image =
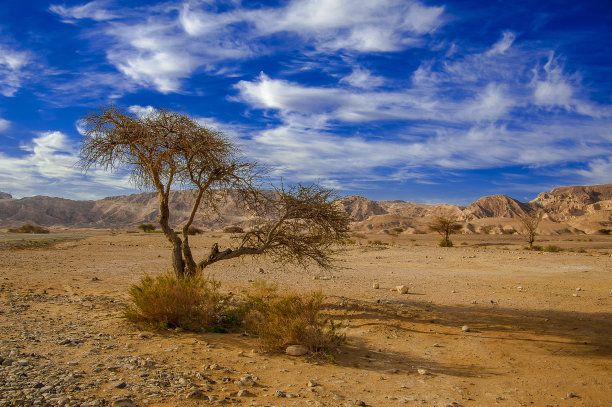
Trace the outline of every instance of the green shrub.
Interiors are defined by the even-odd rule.
[[[17,228],[12,228],[8,229],[8,232],[13,233],[26,233],[41,234],[45,234],[50,233],[49,229],[44,228],[39,226],[28,223],[24,223],[21,227]]]
[[[248,331],[258,336],[261,348],[270,352],[283,352],[287,346],[299,344],[307,347],[313,353],[329,354],[340,346],[346,340],[345,336],[337,332],[338,326],[331,321],[321,316],[321,312],[323,296],[320,292],[315,292],[305,295],[290,293],[278,294],[276,285],[269,285],[264,282],[260,281],[255,283],[253,287],[248,294],[246,306],[247,312],[245,318]]]
[[[560,252],[564,250],[560,247],[555,245],[549,245],[543,248],[544,253],[545,252]]]
[[[142,224],[138,225],[138,229],[140,229],[145,233],[154,231],[156,228],[156,226],[152,224],[148,223],[146,224]]]
[[[157,330],[167,328],[179,328],[191,331],[213,330],[222,320],[222,315],[227,298],[218,292],[219,285],[216,281],[200,277],[179,279],[172,274],[168,273],[156,277],[146,276],[141,279],[140,283],[131,287],[129,293],[133,304],[126,308],[124,314],[126,318],[144,328],[149,328]]]
[[[612,233],[612,229],[602,228],[601,230],[600,228],[598,232],[605,235],[611,235]]]
[[[438,245],[441,247],[453,247],[453,244],[451,240],[449,239],[442,239],[439,243]]]
[[[223,231],[225,233],[244,233],[244,231],[242,227],[233,225],[235,226],[229,226],[224,228]]]

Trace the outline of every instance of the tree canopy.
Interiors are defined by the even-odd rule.
[[[331,267],[333,254],[338,244],[347,237],[349,220],[348,215],[334,202],[337,197],[334,192],[315,184],[273,188],[273,192],[261,190],[261,171],[257,165],[243,157],[237,145],[219,131],[203,126],[185,114],[160,108],[145,116],[135,116],[118,107],[111,105],[84,116],[84,134],[81,150],[81,166],[86,170],[93,166],[111,170],[122,168],[130,171],[132,180],[137,187],[155,189],[159,200],[159,223],[162,231],[172,245],[173,267],[178,277],[193,276],[201,269],[218,261],[250,254],[267,254],[279,261],[290,261],[302,264],[314,263],[322,267]],[[237,247],[220,250],[216,242],[211,248],[209,255],[198,263],[194,260],[189,243],[189,230],[198,212],[202,210],[218,212],[219,206],[228,190],[237,195],[245,210],[251,212],[254,223],[237,241]],[[176,188],[193,190],[194,198],[189,218],[182,226],[182,238],[170,224],[170,190]]]

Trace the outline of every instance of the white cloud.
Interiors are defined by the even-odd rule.
[[[511,46],[516,38],[516,36],[513,32],[507,31],[502,34],[502,38],[496,43],[492,47],[487,53],[488,55],[499,54],[504,54]]]
[[[370,71],[366,69],[357,68],[353,70],[351,74],[345,77],[340,80],[341,84],[343,82],[355,87],[367,89],[374,88],[383,85],[384,81],[384,77],[372,75]]]
[[[1,118],[0,119],[0,133],[6,130],[10,127],[11,122],[5,119]]]
[[[113,13],[106,8],[107,1],[93,1],[79,6],[67,7],[63,5],[51,5],[49,8],[50,11],[64,18],[67,23],[73,20],[84,19],[92,19],[96,21],[100,21],[111,20],[117,18],[117,15]]]
[[[7,97],[13,97],[21,86],[22,79],[24,75],[23,69],[26,67],[30,59],[28,53],[13,50],[0,44],[0,94]]]
[[[155,112],[156,110],[154,107],[149,105],[145,106],[135,105],[131,105],[133,106],[129,106],[127,110],[131,113],[136,115],[138,117],[144,117],[149,115]]]
[[[609,158],[600,158],[592,160],[588,165],[588,169],[582,170],[578,170],[577,173],[584,179],[587,184],[606,184],[612,182],[612,158],[608,157]]]
[[[111,193],[134,191],[129,185],[129,178],[124,174],[110,174],[98,169],[92,169],[85,177],[76,165],[79,159],[78,152],[65,134],[57,131],[48,131],[40,134],[26,144],[22,145],[22,150],[25,154],[19,157],[9,156],[0,152],[0,184],[4,190],[9,191],[15,196],[20,197],[38,194],[55,196],[59,193],[64,197],[76,199],[91,198],[101,198]]]
[[[543,68],[543,73],[538,72],[538,69],[534,70],[534,77],[533,82],[535,103],[544,106],[561,106],[569,109],[572,102],[572,97],[575,92],[571,83],[572,79],[563,73],[563,68],[555,57],[553,52],[551,52],[547,62]],[[543,78],[539,78],[543,75]]]

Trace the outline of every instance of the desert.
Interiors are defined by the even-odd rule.
[[[55,230],[45,235],[3,235],[0,245],[0,299],[2,306],[0,324],[0,405],[132,406],[217,405],[276,406],[415,405],[460,406],[599,406],[610,405],[612,335],[612,242],[607,235],[540,235],[537,244],[559,246],[562,252],[527,251],[520,235],[453,234],[454,248],[438,247],[438,234],[356,234],[338,258],[341,267],[330,272],[277,265],[260,256],[235,259],[212,265],[208,270],[222,285],[222,290],[238,294],[259,279],[275,282],[283,289],[299,291],[322,290],[325,314],[340,323],[347,340],[332,360],[261,352],[255,338],[238,333],[195,333],[167,330],[154,332],[140,330],[122,316],[129,288],[145,274],[160,274],[170,269],[170,246],[162,234],[88,229]],[[229,236],[217,231],[191,237],[196,255],[203,255],[213,241],[227,242]],[[395,289],[401,284],[409,288],[405,295]]]

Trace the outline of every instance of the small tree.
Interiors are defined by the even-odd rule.
[[[533,244],[535,240],[537,233],[537,229],[542,219],[543,215],[542,213],[532,213],[519,216],[519,220],[522,226],[518,233],[522,235],[528,243],[530,249],[533,248]]]
[[[153,188],[158,193],[159,207],[158,221],[162,231],[172,246],[172,262],[174,271],[179,278],[196,276],[198,271],[217,261],[253,254],[267,254],[280,261],[294,261],[302,264],[313,262],[322,267],[330,267],[336,246],[348,236],[349,215],[333,202],[337,198],[334,192],[315,185],[286,188],[282,186],[274,191],[262,191],[258,184],[260,174],[256,165],[243,159],[237,146],[220,132],[204,127],[186,115],[161,108],[144,117],[137,117],[111,105],[84,117],[85,130],[81,150],[81,165],[85,170],[96,165],[108,170],[125,168],[131,171],[132,181],[140,188]],[[251,212],[256,222],[249,232],[239,237],[236,247],[220,251],[217,243],[213,244],[207,257],[197,263],[193,257],[188,233],[197,213],[202,209],[218,212],[219,205],[229,191],[236,195],[245,209]],[[189,217],[182,227],[182,239],[170,225],[170,190],[176,185],[194,191],[194,198]]]
[[[433,221],[429,226],[430,230],[438,233],[444,237],[440,242],[439,245],[443,247],[452,247],[453,245],[450,239],[450,235],[456,233],[464,227],[458,223],[456,217],[451,215],[445,215],[443,216],[436,216]]]
[[[156,229],[155,225],[148,223],[146,224],[142,224],[138,225],[138,229],[142,229],[141,230],[146,233],[154,231]]]

